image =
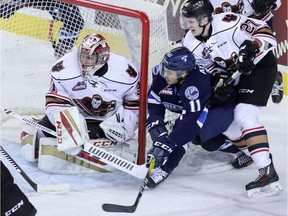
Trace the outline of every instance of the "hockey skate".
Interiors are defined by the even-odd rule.
[[[151,174],[148,178],[147,185],[147,187],[152,188],[154,188],[161,183],[166,179],[167,179],[170,174],[170,173],[167,172],[163,170],[159,167],[158,167],[154,169]]]
[[[244,152],[241,152],[236,158],[231,161],[232,166],[237,169],[240,169],[248,166],[253,163],[253,161],[251,157],[246,155]]]
[[[281,72],[278,71],[275,83],[274,83],[271,94],[272,99],[273,103],[276,103],[277,104],[281,102],[283,97],[283,78]]]
[[[267,166],[263,168],[259,169],[259,176],[253,181],[246,185],[247,197],[251,198],[255,196],[270,196],[278,194],[279,192],[283,190],[283,188],[279,183],[279,179],[278,174],[277,174],[272,161],[271,161],[270,165]]]

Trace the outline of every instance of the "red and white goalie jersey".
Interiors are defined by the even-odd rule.
[[[194,55],[198,64],[202,65],[212,72],[215,67],[219,66],[225,70],[234,72],[236,69],[236,64],[240,45],[246,40],[255,40],[260,41],[260,52],[256,56],[254,63],[257,64],[268,52],[276,47],[276,40],[270,29],[266,23],[260,20],[249,18],[245,16],[233,13],[223,13],[219,14],[213,15],[211,36],[205,42],[195,38],[190,30],[186,35],[182,44],[195,54]]]
[[[124,111],[127,110],[134,112],[138,119],[139,103],[139,74],[135,66],[127,59],[121,56],[111,53],[108,62],[101,68],[97,72],[99,76],[94,75],[87,79],[83,77],[80,65],[78,61],[77,51],[75,51],[67,54],[56,62],[51,71],[51,84],[49,92],[46,95],[46,112],[51,122],[54,124],[53,113],[66,109],[72,106],[77,106],[81,114],[87,119],[102,121],[114,115],[119,108],[124,107]],[[137,125],[135,121],[135,128]]]

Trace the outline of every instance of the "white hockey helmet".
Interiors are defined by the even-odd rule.
[[[85,37],[80,45],[78,49],[78,57],[79,63],[81,67],[83,75],[86,78],[91,76],[98,70],[109,60],[110,54],[110,48],[106,40],[102,35],[98,34],[90,34]]]

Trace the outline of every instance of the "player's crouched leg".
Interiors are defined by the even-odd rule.
[[[37,211],[34,206],[33,206],[25,195],[20,189],[14,182],[14,180],[8,169],[6,168],[2,162],[1,163],[1,215],[20,216],[32,216],[36,215]]]
[[[152,188],[154,188],[160,184],[165,181],[172,172],[178,165],[181,160],[187,151],[188,146],[186,143],[186,145],[182,147],[176,147],[170,155],[166,163],[165,164],[155,168],[152,172],[148,179],[147,183],[147,187]]]
[[[235,168],[238,169],[246,167],[253,163],[253,161],[251,157],[246,155],[245,153],[240,151],[238,147],[233,144],[233,142],[228,139],[225,135],[222,134],[209,140],[205,142],[201,143],[202,148],[208,151],[220,151],[228,153],[231,153],[236,156],[234,157],[236,158],[231,161],[231,165]]]

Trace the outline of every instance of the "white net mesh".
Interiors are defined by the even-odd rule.
[[[3,112],[4,107],[22,114],[44,114],[45,94],[49,87],[49,80],[50,68],[56,60],[55,56],[58,57],[72,49],[76,49],[83,38],[88,34],[94,32],[102,34],[107,40],[113,52],[132,59],[139,69],[141,64],[142,32],[142,24],[139,19],[120,14],[107,12],[93,8],[89,8],[77,5],[77,0],[72,2],[76,5],[71,5],[55,1],[29,0],[27,1],[15,0],[13,1],[2,1],[0,14],[1,46],[1,123],[7,118]],[[150,25],[149,62],[149,69],[160,61],[163,55],[168,49],[168,34],[166,16],[166,11],[162,6],[139,0],[111,0],[107,1],[102,0],[98,1],[110,5],[114,9],[118,6],[133,9],[148,14]],[[20,3],[25,1],[26,5]]]

